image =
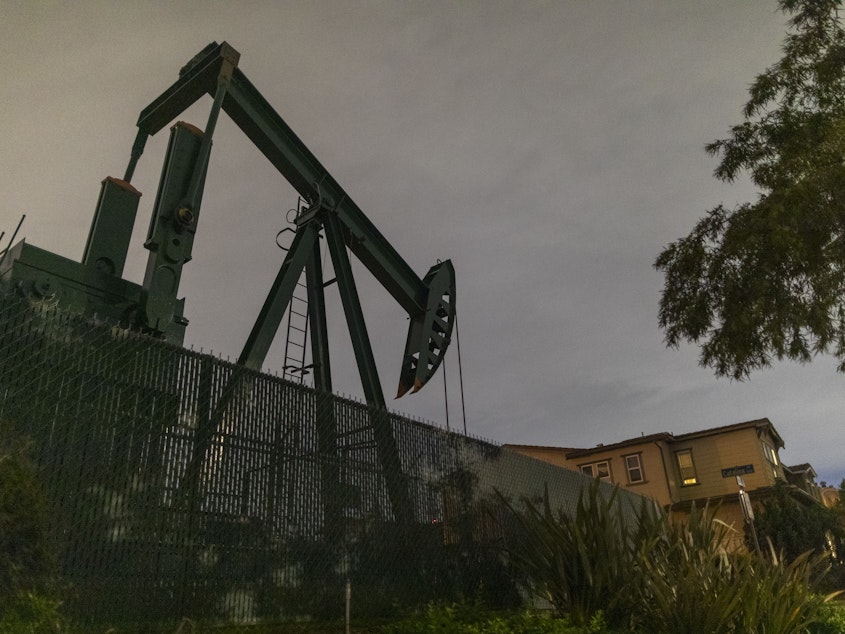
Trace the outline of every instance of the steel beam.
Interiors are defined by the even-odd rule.
[[[332,393],[331,369],[326,316],[324,285],[319,245],[319,241],[316,248],[312,249],[306,263],[306,283],[308,303],[308,318],[310,322],[312,359],[312,375],[314,379],[314,387],[319,391]]]
[[[370,421],[383,474],[397,522],[402,526],[410,526],[414,519],[413,508],[409,494],[407,480],[403,471],[379,379],[349,261],[342,238],[340,222],[334,214],[328,212],[323,218],[327,243],[332,260],[347,323],[367,403],[370,407]]]
[[[366,401],[370,406],[382,408],[386,406],[360,302],[342,234],[342,229],[335,214],[327,213],[324,217],[324,225],[326,238],[349,331]]]
[[[239,53],[227,43],[211,43],[183,68],[177,81],[141,112],[137,124],[140,131],[152,136],[203,96],[218,94],[218,82],[221,78],[228,83],[223,109],[258,148],[304,198],[313,204],[322,201],[336,211],[348,230],[345,235],[348,246],[404,309],[412,316],[425,310],[426,288],[420,279],[283,120],[237,67]],[[137,140],[128,174],[134,170],[135,153],[144,145]]]
[[[307,201],[319,212],[320,207],[334,211],[345,228],[344,241],[373,275],[408,313],[413,315],[425,310],[427,289],[423,282],[341,187],[250,82],[241,71],[235,70],[223,106],[224,110],[256,146]]]
[[[239,364],[252,369],[260,370],[275,336],[303,269],[314,250],[318,248],[318,228],[313,224],[302,228],[297,232],[253,327],[238,360]]]

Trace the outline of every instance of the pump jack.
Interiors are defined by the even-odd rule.
[[[138,131],[124,177],[104,179],[81,264],[23,243],[13,246],[0,271],[0,279],[36,300],[63,301],[85,312],[114,317],[131,326],[181,345],[188,321],[183,317],[184,300],[176,297],[183,264],[190,261],[215,126],[222,108],[308,203],[295,220],[296,234],[237,362],[243,370],[260,370],[303,270],[306,274],[314,383],[316,391],[329,394],[332,390],[319,236],[325,234],[366,400],[373,413],[371,421],[396,519],[407,525],[413,515],[406,485],[400,473],[399,457],[386,412],[386,406],[346,249],[350,250],[406,311],[410,320],[396,398],[423,387],[438,368],[448,347],[455,318],[455,276],[451,261],[438,262],[421,280],[237,67],[240,55],[230,44],[212,42],[181,69],[178,80],[142,111],[137,122]],[[148,137],[157,133],[207,93],[214,98],[204,131],[180,121],[173,126],[145,246],[151,252],[142,286],[121,279],[140,195],[130,183]],[[321,454],[333,453],[336,435],[331,417],[317,422]],[[198,471],[206,449],[197,445],[186,479]],[[334,468],[323,470],[324,486],[331,486]],[[228,401],[224,393],[215,416],[219,418]],[[234,378],[225,391],[231,395],[237,386]]]
[[[213,132],[221,107],[309,204],[307,210],[296,219],[297,233],[237,363],[260,370],[303,267],[309,280],[309,313],[313,327],[315,382],[317,389],[331,391],[328,351],[325,339],[325,312],[317,238],[321,228],[325,232],[367,402],[383,409],[384,402],[345,248],[349,248],[407,312],[411,321],[399,381],[398,396],[420,389],[434,374],[448,345],[454,318],[454,271],[450,261],[435,265],[421,281],[417,276],[236,66],[240,55],[225,42],[220,45],[212,43],[182,69],[179,80],[141,112],[137,125],[139,130],[124,180],[128,184],[148,136],[155,134],[207,92],[215,98],[204,134],[195,129],[187,152],[195,156],[192,170],[176,179],[182,186],[178,202],[157,205],[147,244],[156,257],[151,256],[144,285],[147,324],[157,325],[171,316],[158,307],[175,295],[157,290],[168,285],[158,280],[175,274],[175,269],[188,260],[197,220]],[[190,240],[179,241],[179,235],[191,236]]]

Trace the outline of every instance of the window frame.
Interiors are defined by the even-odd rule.
[[[579,466],[579,469],[582,474],[608,483],[612,483],[612,474],[610,466],[610,460],[606,459],[584,464]],[[604,465],[606,469],[606,476],[599,475],[599,465]]]
[[[680,482],[682,487],[693,486],[700,484],[695,466],[695,462],[693,458],[693,452],[691,448],[675,451],[676,464],[678,469]],[[681,455],[689,457],[689,467],[684,467],[681,463]],[[691,470],[691,478],[688,471],[686,470]]]
[[[641,451],[636,453],[623,455],[623,459],[629,484],[638,484],[646,482],[642,459]],[[635,480],[632,476],[633,471],[639,471],[639,478]],[[632,467],[629,462],[629,459],[636,459],[636,466]]]
[[[764,440],[761,440],[761,444],[763,449],[764,458],[775,467],[779,466],[779,462],[776,450],[773,446]]]

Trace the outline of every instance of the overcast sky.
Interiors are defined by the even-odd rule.
[[[702,148],[738,121],[752,77],[778,59],[785,19],[772,1],[692,0],[336,2],[41,2],[0,0],[0,51],[5,69],[0,87],[0,229],[10,234],[22,213],[28,214],[22,233],[31,244],[80,260],[102,177],[124,175],[139,111],[176,80],[179,68],[212,40],[227,41],[241,53],[240,68],[421,277],[439,258],[455,262],[466,422],[470,433],[499,442],[586,447],[655,432],[683,433],[768,416],[787,443],[781,455],[787,464],[811,462],[821,479],[838,484],[845,475],[842,377],[827,357],[805,366],[783,363],[737,384],[697,366],[697,348],[666,349],[656,318],[662,278],[651,266],[663,246],[688,232],[699,217],[718,203],[732,205],[756,195],[745,183],[728,187],[711,177],[716,163]],[[273,241],[297,195],[224,115],[218,125],[192,262],[186,265],[179,293],[187,298],[188,345],[237,357],[284,255]],[[391,396],[398,380],[407,323],[400,306],[358,265],[356,277],[385,392]],[[147,253],[142,247],[168,135],[161,133],[150,141],[132,182],[143,194],[125,276],[140,283]],[[337,390],[360,398],[361,388],[335,291],[328,295],[334,385]],[[445,426],[444,385],[440,374],[421,392],[391,403],[397,409]],[[446,358],[450,425],[462,429],[457,349],[454,343]],[[204,128],[210,100],[206,98],[181,118]],[[281,346],[277,341],[264,368],[281,369]]]

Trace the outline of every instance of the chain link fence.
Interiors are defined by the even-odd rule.
[[[214,357],[183,349],[118,327],[7,294],[0,296],[0,423],[31,440],[52,513],[51,531],[62,576],[72,589],[68,605],[76,616],[90,623],[171,622],[182,617],[240,622],[335,618],[343,614],[345,583],[351,584],[355,615],[387,616],[429,601],[473,597],[502,608],[519,603],[518,585],[498,554],[507,525],[495,492],[514,498],[540,499],[547,487],[554,506],[572,509],[587,477],[510,452],[494,444],[450,432],[275,377],[247,370]]]

